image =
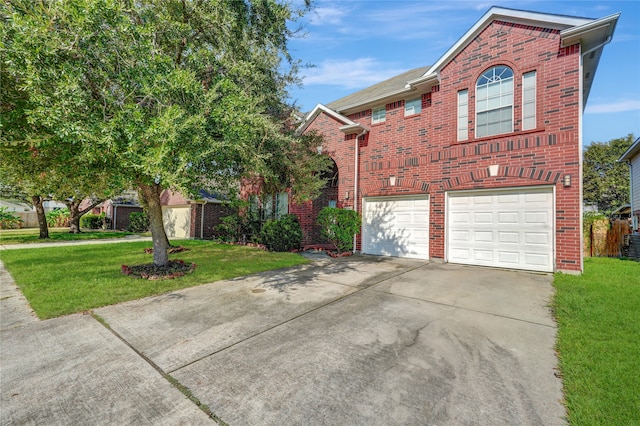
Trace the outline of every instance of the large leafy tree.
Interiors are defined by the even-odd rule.
[[[163,225],[160,194],[167,187],[189,193],[204,188],[233,193],[243,177],[261,176],[266,186],[294,184],[300,199],[312,196],[319,186],[318,174],[300,172],[323,167],[323,162],[312,149],[318,142],[312,137],[296,138],[282,119],[291,113],[285,102],[289,85],[297,82],[297,63],[288,55],[287,40],[292,35],[291,24],[307,9],[294,10],[290,4],[272,0],[138,0],[134,1],[98,0],[41,1],[9,0],[4,5],[3,73],[17,90],[5,129],[4,142],[21,141],[28,145],[36,141],[41,147],[64,143],[72,154],[88,165],[103,159],[121,181],[138,188],[148,212],[156,266],[168,263],[167,240]],[[305,161],[296,167],[282,167],[283,153],[293,149],[297,154],[296,159]],[[26,130],[15,130],[22,123]]]
[[[607,142],[593,142],[584,150],[583,165],[583,186],[584,202],[597,205],[599,210],[608,213],[629,202],[629,178],[628,165],[616,162],[622,154],[630,147],[634,140],[634,136],[630,134],[625,137],[611,140]]]

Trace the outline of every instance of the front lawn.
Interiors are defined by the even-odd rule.
[[[625,425],[640,424],[640,262],[608,258],[587,258],[585,262],[585,273],[581,276],[557,274],[554,281],[556,292],[553,305],[559,329],[557,345],[570,424],[575,425]]]
[[[39,228],[25,228],[19,229],[0,230],[0,244],[4,245],[11,244],[34,243],[41,243],[67,241],[80,240],[106,239],[111,238],[121,238],[130,235],[134,235],[136,233],[120,231],[106,231],[85,229],[82,233],[76,234],[69,233],[69,228],[49,228],[49,239],[39,239]]]
[[[121,271],[121,264],[132,265],[152,262],[152,255],[144,253],[144,249],[151,246],[151,242],[136,242],[44,248],[35,248],[0,251],[0,258],[15,280],[36,313],[41,319],[45,319],[193,286],[229,278],[306,263],[306,259],[298,254],[267,252],[256,248],[219,244],[208,241],[186,240],[179,243],[191,250],[170,255],[170,259],[180,259],[197,265],[195,272],[176,279],[164,280],[146,280],[123,275]]]

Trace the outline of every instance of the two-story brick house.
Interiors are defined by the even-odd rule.
[[[582,115],[603,48],[611,40],[619,14],[597,20],[493,7],[433,65],[415,69],[325,105],[318,104],[300,125],[299,132],[317,131],[325,136],[322,149],[334,159],[337,174],[323,196],[314,203],[290,204],[290,212],[299,215],[308,245],[318,241],[314,223],[319,209],[327,205],[356,209],[362,214],[363,223],[357,246],[363,253],[439,260],[457,263],[541,271],[582,272],[582,159]]]

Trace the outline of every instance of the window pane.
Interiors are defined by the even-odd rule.
[[[522,124],[522,130],[528,130],[536,128],[536,72],[534,71],[523,75],[523,101]]]

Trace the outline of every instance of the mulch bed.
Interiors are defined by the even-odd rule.
[[[170,260],[167,265],[161,266],[157,266],[152,263],[150,264],[134,265],[132,266],[122,265],[121,270],[123,274],[150,280],[160,280],[177,278],[186,274],[192,273],[196,267],[196,263],[187,263],[182,260]]]
[[[173,246],[169,248],[168,253],[170,254],[188,251],[191,249],[181,246],[173,247]],[[146,248],[145,247],[144,252],[148,254],[152,254],[153,252],[153,248]]]

